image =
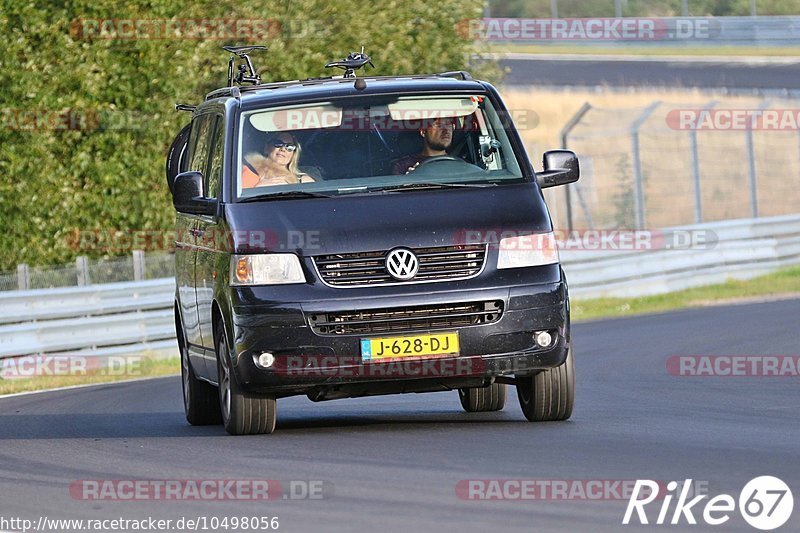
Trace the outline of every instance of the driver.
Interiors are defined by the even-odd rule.
[[[395,161],[392,167],[392,173],[396,175],[408,174],[413,171],[424,161],[430,158],[440,156],[447,156],[447,150],[451,145],[453,138],[453,134],[456,124],[454,118],[438,118],[432,120],[427,123],[425,128],[420,128],[419,133],[423,139],[423,147],[420,153],[407,156]]]

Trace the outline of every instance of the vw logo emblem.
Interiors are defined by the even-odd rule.
[[[387,272],[397,280],[404,281],[412,279],[417,273],[419,269],[419,261],[416,255],[410,250],[403,248],[399,248],[391,251],[388,255],[385,263]]]

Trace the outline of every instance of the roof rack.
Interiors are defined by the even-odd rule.
[[[295,86],[311,86],[320,85],[326,83],[352,83],[353,78],[335,77],[321,77],[317,78],[309,78],[301,80],[293,80],[246,86],[223,87],[212,91],[206,95],[205,100],[228,96],[238,96],[235,91],[242,93],[260,90],[272,90]],[[371,76],[366,79],[375,80],[422,79],[449,78],[459,79],[465,81],[473,81],[473,79],[467,71],[454,71],[442,73],[428,74],[404,75]]]
[[[444,77],[448,77],[459,78],[465,81],[469,81],[473,80],[473,79],[469,72],[462,70],[456,71],[450,71],[437,74],[437,76]]]

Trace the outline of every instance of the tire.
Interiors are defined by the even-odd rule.
[[[197,426],[206,425],[216,425],[222,423],[220,407],[217,388],[210,384],[197,378],[192,368],[185,342],[179,341],[179,347],[181,354],[181,363],[182,385],[185,414],[189,424]]]
[[[476,388],[463,388],[458,390],[460,402],[463,408],[466,412],[484,412],[499,411],[503,409],[506,399],[506,388],[504,384],[494,383],[488,387]]]
[[[526,418],[531,422],[546,421],[561,421],[569,419],[573,410],[575,391],[575,372],[573,351],[571,347],[564,362],[557,367],[541,372],[533,376],[518,377],[516,386],[519,403]]]
[[[243,392],[240,388],[235,375],[230,366],[230,355],[228,350],[226,337],[222,329],[218,328],[215,337],[217,341],[217,356],[219,387],[219,406],[222,417],[222,422],[227,432],[232,435],[244,435],[269,434],[274,431],[276,424],[276,400],[271,397]]]

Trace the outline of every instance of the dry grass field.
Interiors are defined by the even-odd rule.
[[[645,196],[645,226],[653,228],[693,223],[695,219],[694,186],[692,175],[690,133],[671,128],[666,117],[673,110],[703,108],[713,101],[717,110],[753,110],[765,105],[769,109],[800,109],[800,103],[788,100],[720,95],[688,90],[643,91],[627,92],[576,90],[558,91],[533,89],[527,90],[502,90],[506,103],[516,116],[529,116],[533,111],[538,117],[538,123],[522,129],[521,134],[532,158],[540,165],[542,151],[561,146],[560,130],[587,101],[593,107],[569,137],[569,147],[581,156],[584,172],[578,189],[573,192],[573,214],[575,227],[631,227],[634,223],[632,138],[630,132],[631,125],[653,102],[661,102],[642,125],[639,137]],[[699,131],[697,136],[703,220],[710,221],[751,217],[750,178],[746,131]],[[760,217],[800,212],[800,130],[788,131],[753,131],[756,160],[758,208]],[[546,192],[556,227],[566,227],[564,189]]]

